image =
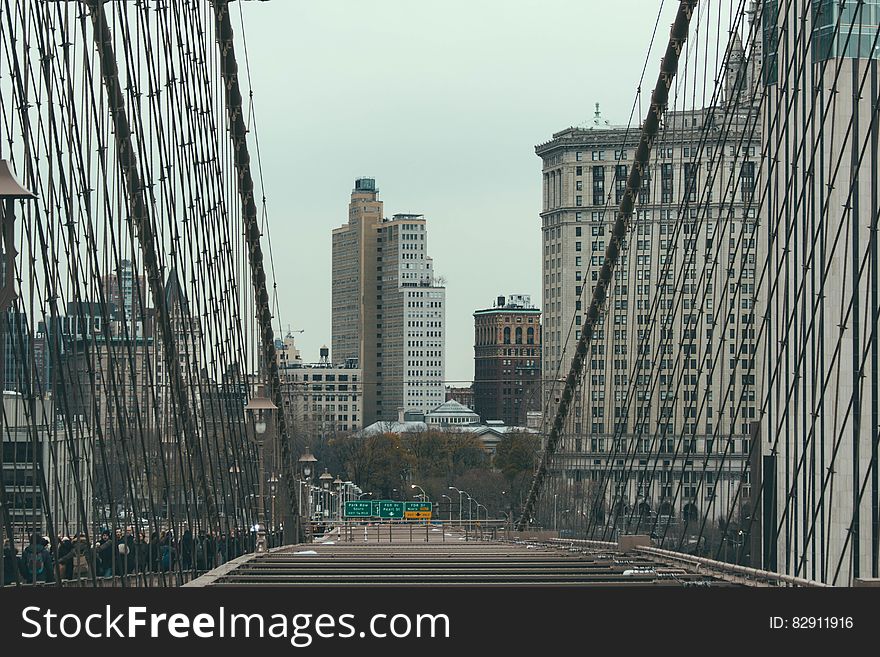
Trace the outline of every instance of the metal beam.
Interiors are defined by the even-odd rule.
[[[580,336],[546,444],[520,517],[516,524],[516,531],[524,531],[533,515],[535,506],[547,475],[549,462],[555,452],[575,390],[580,382],[589,344],[594,336],[609,288],[613,281],[613,274],[622,250],[622,241],[627,235],[643,172],[648,163],[652,146],[660,128],[660,120],[667,107],[669,91],[677,70],[680,53],[687,38],[690,20],[698,0],[680,0],[677,16],[672,26],[666,52],[661,62],[660,72],[652,94],[651,105],[643,123],[634,163],[627,179],[626,190],[621,200],[601,271],[586,313]]]
[[[297,485],[292,465],[291,450],[291,440],[284,409],[272,324],[272,318],[260,240],[261,236],[254,194],[254,185],[247,142],[247,129],[244,119],[243,105],[234,46],[234,34],[229,14],[229,0],[210,0],[214,10],[216,37],[220,54],[221,73],[226,89],[226,106],[229,128],[235,151],[235,161],[239,194],[241,199],[251,274],[257,307],[256,312],[260,332],[263,362],[267,372],[271,398],[280,411],[275,414],[281,455],[281,473],[284,480],[287,504],[284,510],[284,543],[294,543],[303,540],[297,500]]]

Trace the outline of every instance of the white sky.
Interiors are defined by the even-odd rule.
[[[317,361],[319,346],[331,344],[331,230],[347,221],[347,203],[356,176],[375,176],[387,217],[400,212],[424,214],[428,222],[428,249],[437,273],[447,279],[446,379],[473,380],[473,310],[490,307],[496,296],[524,292],[541,306],[541,163],[533,147],[550,139],[553,132],[591,120],[595,101],[612,124],[626,124],[661,0],[468,0],[320,0],[272,0],[268,2],[239,2],[231,5],[237,31],[239,7],[244,13],[283,325],[305,330],[295,337],[306,361]],[[646,99],[657,76],[658,64],[678,2],[666,0],[646,78]],[[243,51],[239,48],[240,67],[245,78]]]

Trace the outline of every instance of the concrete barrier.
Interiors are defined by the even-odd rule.
[[[637,547],[651,547],[652,544],[650,536],[646,535],[621,535],[618,540],[618,548],[621,552],[626,553],[633,551]]]
[[[880,588],[880,578],[857,578],[853,580],[853,587],[876,587]]]

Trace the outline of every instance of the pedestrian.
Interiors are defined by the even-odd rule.
[[[187,527],[184,532],[181,541],[180,553],[183,571],[192,569],[193,541],[192,534],[189,528]]]
[[[59,541],[58,553],[59,577],[62,579],[70,579],[70,560],[67,560],[66,557],[72,549],[72,542],[69,536],[62,536]]]
[[[207,551],[207,538],[202,530],[199,530],[195,540],[195,570],[202,571],[206,570],[207,558],[206,549]]]
[[[19,567],[19,563],[18,550],[13,547],[8,539],[4,539],[3,546],[3,558],[2,581],[0,581],[0,585],[8,585],[18,581]]]
[[[151,535],[148,548],[149,552],[148,565],[148,570],[151,572],[157,572],[160,560],[160,538],[158,532],[154,531]]]
[[[221,565],[227,562],[227,539],[225,533],[220,533],[219,538],[217,542],[217,564]]]
[[[103,577],[112,577],[114,573],[114,565],[116,549],[115,541],[111,537],[110,531],[105,529],[101,533],[101,537],[97,547],[98,563],[98,573]]]
[[[206,544],[206,569],[211,570],[215,567],[217,551],[217,539],[214,531],[211,531],[207,537]]]
[[[71,579],[77,579],[89,576],[92,562],[92,552],[90,549],[84,532],[80,532],[71,543],[70,549],[63,557],[59,555],[59,564],[63,565],[68,578]]]
[[[145,532],[139,531],[134,546],[134,551],[135,555],[134,559],[137,572],[142,573],[149,571],[149,543],[146,539]]]
[[[51,575],[52,563],[51,555],[44,542],[43,536],[36,532],[31,535],[29,544],[24,548],[20,562],[20,566],[22,578],[25,583],[32,583],[52,581]]]

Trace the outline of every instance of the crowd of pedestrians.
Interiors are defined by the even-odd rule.
[[[20,550],[12,546],[8,540],[4,540],[0,585],[19,583],[51,583],[61,580],[163,572],[186,571],[206,571],[254,550],[255,534],[244,530],[232,530],[228,532],[199,532],[194,535],[187,527],[178,538],[173,529],[152,532],[148,539],[146,532],[120,528],[114,531],[103,529],[96,540],[90,542],[85,533],[68,536],[59,536],[54,540],[37,532],[31,534],[28,543]],[[269,533],[269,546],[280,545],[280,534]]]

